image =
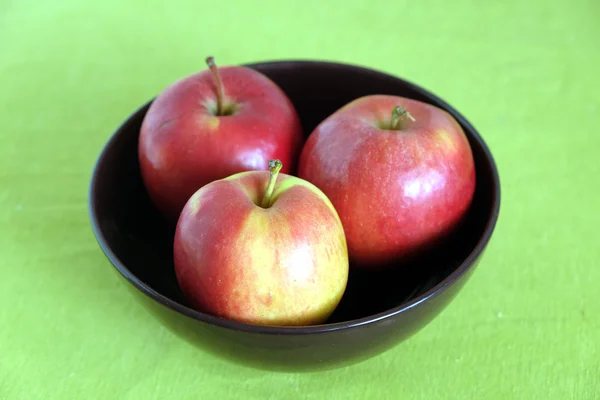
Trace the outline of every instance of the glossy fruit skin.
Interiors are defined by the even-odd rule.
[[[140,132],[138,149],[141,172],[146,189],[152,201],[167,219],[176,222],[181,210],[191,195],[204,185],[239,172],[266,169],[268,160],[278,158],[284,163],[283,172],[293,173],[303,142],[302,128],[295,108],[283,91],[265,76],[249,68],[236,66],[227,66],[218,68],[223,84],[225,99],[224,103],[232,115],[215,115],[217,106],[216,84],[213,76],[208,69],[179,80],[168,87],[154,100],[145,117]]]
[[[311,184],[293,176],[280,173],[269,208],[259,207],[269,176],[265,170],[240,173],[204,186],[191,197],[182,211],[176,230],[174,244],[174,265],[180,288],[195,308],[206,313],[236,321],[262,325],[294,326],[323,324],[339,304],[346,287],[349,267],[347,248],[342,225],[335,210],[323,193]]]
[[[370,95],[355,100],[335,112],[317,126],[306,141],[299,161],[298,176],[316,185],[326,194],[336,208],[344,226],[351,262],[359,268],[384,268],[392,262],[398,263],[428,249],[458,225],[468,210],[474,196],[476,177],[473,157],[469,143],[459,124],[446,112],[431,105],[403,97],[384,95]],[[405,120],[402,130],[390,130],[391,110],[397,106],[404,106],[416,121]]]

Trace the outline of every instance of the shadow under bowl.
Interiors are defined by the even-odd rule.
[[[446,240],[432,251],[412,261],[414,267],[373,273],[351,270],[347,289],[339,306],[328,322],[318,326],[296,327],[268,327],[245,324],[219,318],[194,310],[182,295],[176,280],[172,259],[173,227],[166,225],[148,199],[140,174],[137,153],[139,129],[151,101],[129,116],[113,135],[100,154],[91,179],[89,207],[92,228],[101,248],[143,306],[176,334],[203,349],[230,360],[265,369],[298,371],[328,369],[355,363],[383,352],[410,336],[426,325],[445,308],[463,286],[479,261],[493,233],[500,209],[500,181],[494,160],[484,141],[470,123],[452,107],[435,95],[416,85],[388,74],[358,66],[320,61],[274,61],[246,65],[266,75],[283,89],[297,108],[306,136],[326,117],[350,101],[369,94],[386,94],[404,96],[428,103],[448,111],[462,126],[471,145],[476,165],[477,186],[473,202],[463,224]]]

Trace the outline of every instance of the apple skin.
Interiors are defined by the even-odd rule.
[[[456,120],[444,110],[419,101],[391,95],[370,95],[354,100],[335,112],[319,124],[307,139],[299,161],[298,176],[314,184],[322,190],[335,206],[344,226],[351,264],[360,268],[380,269],[412,259],[437,243],[460,224],[472,201],[476,183],[476,174],[472,152],[467,138]],[[392,111],[396,106],[403,106],[416,121],[403,121],[402,130],[390,130]]]
[[[325,322],[338,305],[347,285],[349,264],[346,241],[340,219],[331,203],[321,191],[309,183],[293,176],[280,174],[274,190],[270,208],[259,207],[269,176],[268,171],[252,171],[239,173],[225,179],[214,181],[197,191],[189,200],[182,211],[176,229],[174,244],[174,260],[177,279],[184,294],[196,309],[217,316],[240,322],[262,325],[294,326],[319,324]]]
[[[151,105],[144,119],[139,136],[138,152],[142,177],[150,199],[168,220],[176,222],[180,212],[188,199],[196,190],[210,182],[240,172],[266,168],[269,159],[279,158],[285,167],[282,172],[295,173],[291,167],[296,165],[304,140],[300,122],[295,108],[284,92],[269,78],[249,68],[238,66],[225,66],[218,69],[223,84],[225,108],[236,108],[232,115],[216,115],[217,101],[217,85],[211,71],[207,69],[177,81],[160,93]]]

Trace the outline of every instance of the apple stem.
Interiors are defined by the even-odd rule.
[[[224,93],[222,81],[216,65],[214,59],[215,58],[211,56],[206,58],[206,62],[210,70],[211,71],[216,82],[217,92],[217,110],[216,115],[222,115],[224,110],[223,109]]]
[[[409,119],[414,122],[416,120],[412,116],[404,107],[400,106],[393,107],[391,122],[390,126],[392,130],[398,130],[402,129],[402,122],[408,118]]]
[[[269,160],[268,163],[270,174],[268,185],[263,199],[261,205],[264,209],[270,207],[271,201],[271,197],[272,197],[275,185],[279,172],[282,168],[282,164],[280,160],[276,159],[277,160]]]

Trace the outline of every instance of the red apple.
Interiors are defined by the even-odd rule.
[[[168,219],[175,221],[188,198],[203,185],[239,172],[266,168],[269,159],[278,158],[289,167],[296,165],[303,141],[302,129],[295,108],[284,92],[271,80],[255,70],[239,66],[216,67],[210,56],[207,60],[208,69],[179,80],[167,88],[155,99],[144,118],[139,137],[139,159],[143,180],[150,198],[157,207]],[[292,172],[291,167],[282,172]]]
[[[340,109],[319,124],[308,138],[300,157],[298,176],[316,185],[327,195],[336,209],[344,226],[351,262],[362,268],[380,268],[396,261],[406,260],[426,249],[438,241],[459,224],[469,207],[474,194],[476,177],[472,152],[468,141],[458,122],[445,111],[420,101],[389,95],[370,95],[355,100]]]
[[[334,208],[325,195],[312,184],[293,176],[281,174],[277,180],[281,162],[276,160],[269,163],[270,173],[266,171],[243,172],[208,184],[196,192],[183,208],[177,225],[174,246],[174,260],[177,279],[184,294],[197,309],[213,315],[241,322],[264,325],[310,325],[323,323],[336,308],[346,288],[349,264],[346,243],[342,225]]]

